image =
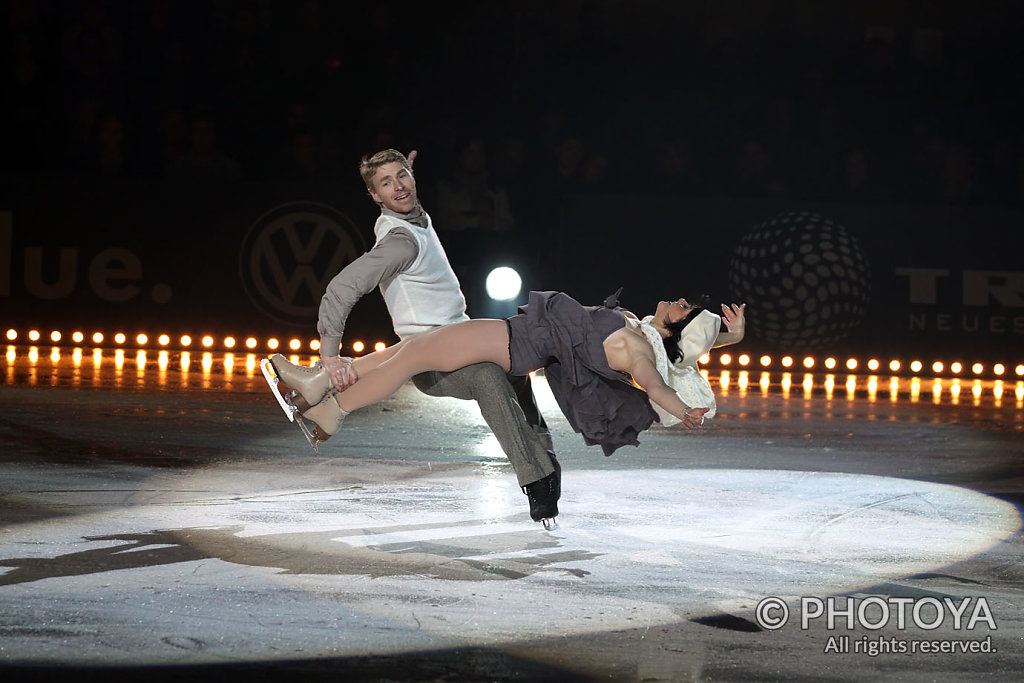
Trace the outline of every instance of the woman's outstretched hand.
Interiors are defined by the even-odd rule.
[[[732,333],[738,333],[742,335],[745,329],[745,308],[746,304],[739,305],[735,304],[727,305],[722,303],[723,317],[727,330]]]
[[[685,428],[690,429],[701,427],[704,421],[704,414],[708,412],[710,408],[694,408],[683,413],[681,423]]]

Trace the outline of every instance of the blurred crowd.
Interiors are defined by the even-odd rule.
[[[987,3],[1014,15],[987,14],[989,25],[966,33],[952,13],[924,21],[829,17],[823,3],[616,2],[609,0],[487,3],[333,2],[326,0],[11,0],[3,6],[5,171],[9,172],[220,182],[259,181],[356,183],[359,156],[386,147],[421,150],[421,164],[430,169],[428,191],[449,230],[507,231],[517,220],[540,221],[569,192],[815,199],[831,201],[1006,205],[1024,205],[1024,143],[1017,89],[1024,62],[1024,42],[1016,3]],[[820,13],[815,17],[785,15],[787,6]]]

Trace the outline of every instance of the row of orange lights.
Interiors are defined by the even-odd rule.
[[[220,347],[227,349],[243,348],[255,351],[260,345],[260,341],[250,336],[241,341],[232,336],[225,336],[220,341]],[[285,348],[298,352],[303,348],[302,340],[295,338],[286,341],[275,338],[270,338],[264,341],[264,348],[273,351]],[[181,348],[189,348],[196,343],[207,349],[213,348],[219,342],[211,335],[205,335],[196,340],[189,335],[182,335],[177,340],[177,345]],[[116,346],[123,346],[130,340],[127,334],[119,332],[112,335],[110,339]],[[167,334],[160,334],[153,339],[158,346],[167,347],[172,344],[172,337]],[[49,333],[49,341],[56,345],[66,341],[65,336],[62,332],[54,330]],[[140,332],[134,338],[134,342],[138,347],[143,347],[151,343],[149,335]],[[84,343],[87,335],[80,331],[75,331],[66,337],[76,344]],[[34,343],[39,342],[43,337],[42,333],[34,329],[29,331],[24,335],[28,341]],[[94,345],[103,344],[108,338],[101,332],[94,332],[89,338]],[[362,353],[367,350],[367,345],[361,341],[356,341],[350,346],[353,353]],[[7,329],[5,338],[10,342],[18,341],[20,335],[17,330]],[[308,341],[308,349],[315,352],[320,348],[319,340]],[[377,341],[373,346],[374,350],[379,351],[387,347],[383,341]]]
[[[947,364],[941,361],[934,361],[930,366],[933,373],[940,374],[947,371],[954,374],[959,374],[968,370],[976,376],[985,374],[986,366],[980,362],[971,363],[968,369],[967,364],[957,361]],[[750,355],[742,354],[734,359],[730,353],[718,356],[718,364],[726,368],[734,363],[742,367],[750,366],[754,362]],[[993,375],[1000,376],[1008,373],[1008,367],[1002,363],[994,363],[988,369]],[[826,357],[820,364],[830,371],[840,367],[840,361],[833,357]],[[912,373],[920,373],[926,366],[921,360],[913,360],[906,365]],[[807,370],[813,369],[818,363],[818,359],[807,355],[799,363]],[[856,372],[861,364],[858,359],[848,358],[843,365],[847,371]],[[864,367],[873,372],[878,371],[882,366],[882,361],[873,358],[864,363]],[[779,362],[783,368],[790,368],[797,364],[797,359],[787,355],[780,358]],[[757,361],[762,368],[770,368],[776,360],[767,355],[762,355]],[[889,360],[888,369],[894,373],[904,370],[904,364],[899,360]],[[1012,372],[1019,377],[1024,376],[1024,363],[1015,365]],[[709,362],[710,357],[706,355],[700,360],[705,363]]]
[[[824,388],[826,396],[831,399],[835,391],[844,386],[849,399],[856,392],[866,389],[868,398],[873,401],[877,399],[877,394],[886,390],[876,375],[868,377],[865,384],[860,383],[855,374],[848,374],[844,385],[840,385],[832,374],[825,375],[822,382],[816,382],[812,373],[805,371],[802,382],[797,383],[792,372],[783,371],[778,383],[785,398],[797,386],[802,386],[805,396],[820,387]],[[979,405],[985,390],[981,379],[951,378],[946,386],[947,379],[933,377],[930,392],[934,403],[940,403],[946,394],[954,405],[959,402],[962,392],[971,395],[975,405]],[[766,394],[773,384],[771,371],[762,370],[756,382],[751,376],[756,370],[739,369],[734,379],[730,369],[722,369],[717,378],[718,386],[723,396],[727,396],[734,384],[742,397],[752,385],[759,385],[762,394]],[[1011,394],[1016,400],[1018,409],[1024,406],[1024,380],[1017,380],[1014,389],[1004,384],[1003,379],[996,379],[989,390],[998,408],[1005,394]],[[898,400],[901,383],[910,381],[910,400],[916,402],[927,389],[923,390],[921,377],[901,378],[889,377],[887,388],[891,402]],[[223,368],[229,376],[239,364],[243,365],[249,378],[255,374],[257,366],[257,355],[249,352],[243,362],[237,361],[234,352],[223,353]],[[214,352],[202,351],[200,364],[205,378],[214,370]],[[169,350],[159,350],[156,364],[161,371],[166,371],[172,363]],[[128,362],[124,349],[114,349],[114,366],[120,372]],[[140,375],[150,362],[146,350],[139,349],[135,359]],[[188,373],[193,363],[190,351],[181,351],[179,362],[183,373]],[[104,363],[104,350],[95,347],[92,351],[92,364],[98,368]],[[82,348],[75,347],[72,353],[73,364],[77,367],[85,360]],[[26,357],[34,364],[40,360],[38,347],[31,346]],[[6,359],[10,365],[15,362],[16,352],[14,345],[8,345]],[[61,360],[60,348],[53,346],[49,358],[54,364]],[[289,358],[296,363],[302,362],[296,353]],[[710,381],[713,376],[703,369],[703,373]]]
[[[964,397],[978,407],[988,392],[996,408],[1003,407],[1005,399],[1015,400],[1017,410],[1024,408],[1024,380],[1015,381],[1015,388],[999,378],[990,383],[978,379],[908,378],[890,377],[886,384],[876,376],[858,378],[852,374],[848,375],[844,384],[840,384],[832,374],[825,375],[822,382],[816,382],[812,373],[805,371],[802,382],[797,382],[793,372],[783,371],[777,383],[773,383],[772,371],[762,370],[757,381],[752,376],[757,370],[739,369],[733,379],[730,369],[722,369],[717,377],[718,389],[723,397],[730,395],[735,385],[741,398],[758,385],[762,395],[766,395],[773,385],[780,386],[783,398],[789,399],[791,392],[802,386],[805,398],[823,387],[827,400],[833,400],[835,392],[845,389],[847,400],[866,395],[868,401],[875,402],[887,391],[889,400],[894,403],[908,397],[914,404],[930,393],[933,404],[950,403],[957,406]],[[237,354],[227,351],[219,362],[214,361],[215,352],[202,351],[199,366],[202,371],[201,387],[209,388],[212,374],[220,363],[228,377],[240,367],[244,367],[246,376],[251,378],[258,374],[257,354],[247,353],[242,361]],[[161,386],[166,382],[166,371],[171,367],[171,351],[160,349],[155,363],[161,372],[157,379]],[[117,371],[114,380],[120,385],[123,368],[131,362],[126,356],[126,349],[114,349],[113,364]],[[188,384],[188,376],[194,364],[190,351],[181,351],[179,360],[183,383]],[[140,379],[152,361],[145,349],[137,349],[135,361]],[[92,348],[92,364],[97,369],[106,362],[103,349]],[[72,357],[75,367],[80,367],[85,355],[81,347],[74,347]],[[40,360],[38,347],[30,346],[27,356],[33,365]],[[55,363],[61,361],[61,349],[55,345],[50,352],[50,360]],[[12,367],[16,357],[15,346],[8,345],[6,358]],[[83,377],[77,375],[70,378],[73,385],[83,384]],[[34,387],[41,379],[30,374],[28,384]],[[298,354],[291,354],[292,363],[302,362]],[[715,378],[703,369],[703,374],[713,382]],[[931,384],[930,391],[926,384],[929,380]],[[904,391],[908,383],[910,392]],[[987,389],[982,384],[992,384]]]
[[[947,371],[955,375],[968,371],[977,377],[986,373],[986,366],[978,361],[969,365],[958,361],[947,364],[941,361],[934,361],[930,366],[933,373],[940,374]],[[264,348],[272,352],[287,348],[296,353],[304,347],[302,340],[295,338],[285,341],[273,337],[264,341]],[[232,336],[225,336],[220,341],[221,347],[230,350],[243,347],[249,350],[256,350],[261,344],[255,337],[248,337],[241,341]],[[731,354],[723,353],[716,360],[721,367],[730,367],[733,363],[745,368],[755,362],[749,354],[740,354],[734,358]],[[1004,363],[996,363],[987,368],[994,376],[1002,376],[1010,372]],[[196,342],[204,348],[210,349],[217,345],[217,340],[211,335],[204,335]],[[799,360],[786,354],[777,360],[784,369],[797,365]],[[906,367],[913,373],[920,373],[926,366],[921,360],[911,360]],[[176,342],[183,349],[190,348],[196,340],[188,335],[181,335]],[[827,357],[820,362],[826,369],[833,370],[840,366],[840,361],[833,357]],[[882,361],[873,358],[865,361],[864,366],[873,373],[882,367]],[[173,342],[169,334],[160,334],[155,339],[157,346],[168,347]],[[806,356],[798,363],[807,369],[812,369],[819,363],[817,358]],[[776,361],[770,356],[762,354],[757,361],[762,368],[770,368]],[[857,359],[848,358],[843,365],[848,371],[855,372],[862,364]],[[150,337],[144,333],[138,333],[133,340],[140,348],[150,343]],[[889,360],[888,369],[894,373],[905,370],[903,362],[899,360]],[[32,328],[24,336],[34,344],[42,339],[42,333]],[[128,335],[118,332],[111,337],[114,344],[120,346],[128,343]],[[63,332],[53,330],[48,339],[56,345],[66,340]],[[73,343],[79,344],[85,342],[86,334],[76,330],[68,336]],[[101,332],[94,332],[90,338],[92,343],[98,345],[106,342],[106,336]],[[351,344],[351,352],[359,354],[367,350],[367,345],[360,341]],[[20,335],[17,330],[7,329],[5,338],[10,342],[18,341]],[[1019,377],[1024,377],[1024,363],[1015,365],[1012,372]],[[309,350],[319,352],[319,340],[313,339],[306,344]],[[383,341],[378,341],[372,346],[377,352],[387,347]],[[704,355],[700,361],[706,364],[710,362],[710,355]]]
[[[969,386],[966,390],[973,398],[976,403],[981,399],[984,390],[980,379],[966,380],[962,387],[960,378],[951,378],[949,386],[944,386],[942,378],[932,378],[931,392],[934,401],[938,403],[944,393],[948,393],[954,403],[957,403],[962,392]],[[740,370],[736,379],[732,378],[728,369],[723,369],[718,379],[718,384],[723,396],[727,395],[731,384],[736,384],[742,396],[753,382],[747,370]],[[1002,380],[998,379],[992,383],[991,392],[997,403],[1002,399],[1004,394],[1011,391],[1017,402],[1018,407],[1024,406],[1024,381],[1018,380],[1012,391]],[[848,375],[844,387],[849,395],[861,389],[866,389],[869,398],[873,400],[880,391],[885,391],[885,387],[880,386],[878,378],[872,375],[867,381],[866,386],[861,386],[853,375]],[[795,383],[791,372],[783,372],[779,384],[784,395],[788,395]],[[910,380],[910,398],[915,402],[922,393],[921,378],[913,376]],[[837,388],[837,383],[833,375],[827,375],[821,385],[830,399]],[[797,385],[802,387],[805,393],[809,393],[817,387],[812,374],[805,372],[803,381]],[[901,380],[892,376],[887,383],[891,401],[896,400],[900,386]],[[770,373],[763,370],[756,384],[760,386],[762,393],[766,393],[772,384]]]

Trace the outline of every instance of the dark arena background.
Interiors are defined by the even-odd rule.
[[[0,649],[0,678],[7,680],[619,680],[1017,680],[1024,665],[1024,599],[1019,506],[1024,499],[1024,117],[1024,3],[1007,1],[621,0],[414,3],[313,0],[8,0],[0,4],[4,53],[3,182],[0,186]],[[661,299],[710,295],[712,303],[747,303],[746,339],[703,362],[720,414],[699,432],[654,427],[635,450],[606,459],[584,446],[558,412],[540,373],[534,381],[564,469],[561,528],[548,532],[531,522],[509,465],[472,403],[425,397],[410,386],[351,417],[339,436],[314,453],[278,410],[257,362],[279,349],[306,365],[316,361],[318,304],[330,278],[373,245],[374,206],[357,172],[360,157],[388,147],[417,154],[417,189],[463,286],[471,317],[509,316],[530,290],[561,290],[591,304],[622,287],[621,304],[643,316]],[[354,356],[397,341],[379,292],[369,293],[349,317],[341,352]],[[514,267],[523,281],[517,299],[492,301],[483,283],[497,266]],[[838,606],[839,625],[813,613]]]

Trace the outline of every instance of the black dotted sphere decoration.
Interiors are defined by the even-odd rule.
[[[823,349],[846,337],[862,321],[870,293],[870,280],[867,260],[856,239],[842,226],[819,214],[810,212],[784,212],[776,215],[758,225],[742,238],[730,262],[729,279],[733,301],[747,303],[746,315],[748,330],[753,337],[778,350]]]

